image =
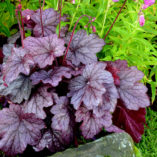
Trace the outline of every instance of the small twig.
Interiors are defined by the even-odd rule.
[[[115,19],[108,31],[105,36],[104,39],[105,40],[112,28],[119,16],[126,3],[127,0],[125,0],[122,6]]]

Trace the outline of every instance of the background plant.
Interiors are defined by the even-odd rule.
[[[17,31],[17,29],[9,29],[16,23],[15,12],[15,6],[9,1],[11,0],[6,0],[2,2],[0,2],[0,18],[1,16],[0,23],[0,35],[4,35],[8,37],[16,33]]]

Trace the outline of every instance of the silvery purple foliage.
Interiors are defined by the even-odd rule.
[[[104,112],[103,115],[102,115],[98,117],[91,111],[84,107],[80,107],[76,112],[75,114],[76,118],[76,122],[82,122],[81,126],[80,127],[81,130],[83,135],[86,139],[88,139],[92,138],[101,131],[103,127],[106,128],[104,127],[108,128],[110,125],[111,127],[112,121],[112,117],[110,113],[108,112]]]
[[[34,150],[38,152],[41,151],[46,148],[52,152],[52,153],[55,152],[60,151],[65,149],[64,143],[62,139],[62,136],[57,132],[49,130],[47,130],[43,135],[38,144],[32,148],[34,149]]]
[[[3,45],[3,56],[4,54],[3,62],[5,62],[11,54],[12,49],[14,48],[14,44],[7,44]]]
[[[13,156],[17,154],[18,153],[22,153],[26,148],[29,143],[29,145],[33,145],[37,144],[41,136],[41,134],[40,130],[44,128],[45,127],[43,122],[42,120],[38,118],[33,114],[24,113],[22,107],[18,105],[11,104],[9,108],[6,108],[0,111],[0,120],[1,118],[0,125],[0,149],[4,151],[7,155]]]
[[[45,119],[46,118],[46,114],[43,109],[44,107],[48,107],[53,105],[53,101],[52,94],[47,91],[48,89],[48,87],[44,86],[42,87],[40,87],[37,91],[37,92],[32,95],[29,100],[25,101],[23,105],[24,112],[27,113],[34,113],[37,117],[41,119]]]
[[[105,44],[104,40],[99,38],[96,34],[91,34],[87,35],[87,32],[85,30],[81,30],[74,34],[73,39],[70,45],[69,51],[67,56],[67,60],[71,61],[74,65],[78,66],[81,64],[79,63],[87,64],[92,63],[97,61],[96,53],[98,53],[102,48]],[[65,42],[66,44],[70,41],[71,33],[69,33],[65,38]]]
[[[5,82],[8,83],[12,82],[14,80],[18,77],[20,73],[22,73],[26,75],[29,75],[31,66],[34,66],[34,62],[32,56],[30,55],[28,50],[23,48],[13,48],[12,51],[11,55],[10,55],[5,63],[3,63],[3,68],[2,72],[4,77]]]
[[[61,29],[60,39],[56,33],[56,28],[59,22],[59,13],[51,9],[45,9],[42,13],[44,36],[42,38],[42,32],[40,15],[40,11],[25,10],[23,13],[24,22],[28,27],[33,29],[34,36],[28,37],[24,39],[24,47],[16,47],[12,44],[4,45],[3,50],[3,63],[0,67],[0,97],[4,97],[7,104],[0,111],[0,149],[8,155],[12,156],[23,153],[28,145],[32,145],[35,151],[40,151],[46,148],[53,153],[64,149],[71,144],[73,144],[75,138],[81,134],[87,139],[92,139],[104,129],[109,132],[121,132],[124,130],[131,134],[138,142],[144,129],[143,125],[145,114],[145,108],[150,105],[149,99],[146,93],[148,89],[140,82],[145,75],[135,67],[129,67],[126,61],[118,60],[114,62],[102,62],[98,61],[96,54],[102,50],[105,44],[104,40],[99,38],[96,34],[89,34],[84,30],[80,30],[74,34],[64,63],[63,58],[65,54],[65,49],[69,42],[71,37],[71,33],[66,34],[67,26]],[[118,113],[119,101],[122,105],[121,110],[122,115]],[[137,113],[139,117],[142,117],[139,123],[133,113]],[[62,21],[67,21],[66,15],[61,18]],[[139,130],[134,129],[139,126]]]
[[[32,56],[34,60],[35,63],[38,64],[39,67],[42,68],[46,67],[48,65],[52,65],[53,62],[56,57],[64,56],[63,55],[65,49],[64,45],[64,41],[63,39],[59,39],[56,34],[51,34],[50,36],[37,38],[33,37],[29,37],[24,40],[24,45],[25,47],[29,52]]]
[[[5,87],[4,82],[1,76],[0,81],[0,95],[2,95],[6,96],[14,103],[20,103],[24,100],[28,100],[31,93],[32,88],[32,84],[29,78],[29,77],[23,75],[19,75],[17,79],[16,79],[6,86]]]
[[[73,137],[73,129],[71,125],[70,113],[68,109],[69,101],[68,103],[68,98],[64,96],[60,97],[58,97],[56,101],[56,105],[54,105],[51,109],[51,113],[54,115],[52,119],[52,123],[51,126],[53,130],[60,132],[61,135],[62,133],[62,139],[63,139],[65,144],[69,144],[72,141]]]
[[[150,105],[150,102],[148,97],[146,93],[147,92],[147,88],[141,83],[139,81],[143,78],[144,74],[135,67],[129,67],[123,62],[125,61],[117,60],[119,61],[112,62],[108,62],[108,68],[109,70],[113,75],[115,79],[119,78],[120,83],[117,85],[117,89],[120,96],[120,98],[124,103],[124,104],[128,109],[133,110],[139,110],[139,108],[144,108]]]
[[[106,91],[106,90],[103,84],[106,83],[113,83],[113,79],[111,73],[105,70],[106,64],[104,63],[100,63],[96,62],[91,64],[86,65],[84,70],[83,71],[82,76],[78,76],[71,80],[70,84],[69,85],[70,93],[67,95],[72,97],[71,100],[71,104],[73,104],[75,109],[78,109],[82,102],[88,109],[91,109],[96,106],[100,106],[98,105],[102,103],[102,96]]]
[[[52,8],[48,8],[50,9],[47,9],[43,11],[42,12],[42,18],[43,24],[44,36],[49,36],[51,34],[55,34],[56,32],[57,25],[59,24],[59,13],[53,9]],[[40,16],[40,10],[38,9],[31,17],[32,21],[35,23],[35,27],[33,28],[33,32],[36,38],[37,37],[41,37],[42,35],[42,30]],[[67,31],[67,27],[63,27],[61,32],[65,34]],[[61,19],[63,21],[67,21],[67,20],[66,16],[62,16]],[[63,34],[62,35],[63,37]]]
[[[35,85],[39,83],[41,81],[45,84],[49,83],[50,84],[54,87],[58,86],[59,82],[61,82],[63,77],[68,78],[68,79],[71,78],[71,70],[67,67],[62,66],[60,67],[55,67],[55,68],[48,71],[49,72],[42,70],[38,72],[33,73],[30,78],[31,78],[33,86],[34,85]]]
[[[29,9],[25,9],[27,10],[22,11],[23,20],[25,24],[26,24],[28,28],[33,28],[35,24],[33,20],[32,19],[34,13],[35,15],[35,11]]]

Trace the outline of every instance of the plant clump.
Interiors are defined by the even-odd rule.
[[[126,61],[122,60],[118,60],[114,62],[100,62],[95,54],[101,51],[105,44],[104,40],[98,37],[95,33],[89,34],[84,30],[80,30],[73,34],[67,31],[67,26],[61,28],[60,33],[60,38],[56,33],[56,28],[60,21],[58,12],[51,8],[44,10],[41,15],[40,9],[36,11],[28,10],[23,11],[23,20],[25,25],[32,29],[32,36],[23,39],[23,48],[19,45],[11,44],[4,45],[3,52],[4,57],[0,74],[0,94],[5,100],[2,111],[0,109],[0,149],[8,155],[12,156],[23,153],[28,144],[36,151],[40,151],[46,148],[52,152],[56,152],[64,149],[69,145],[73,143],[77,135],[82,135],[86,139],[92,139],[104,129],[109,132],[123,132],[124,130],[130,134],[136,142],[139,142],[143,133],[145,120],[145,108],[150,105],[149,99],[146,93],[148,89],[140,82],[145,75],[134,66],[129,67]],[[68,21],[65,15],[61,17],[61,21]],[[43,22],[41,25],[41,17]],[[64,53],[67,49],[67,54]]]

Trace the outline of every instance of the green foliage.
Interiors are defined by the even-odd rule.
[[[142,154],[143,157],[156,157],[157,155],[157,127],[156,123],[157,121],[157,112],[154,111],[149,108],[147,111],[146,122],[147,124],[144,135],[142,137],[142,141],[138,144],[135,145],[141,150]]]
[[[15,13],[15,6],[12,4],[11,4],[10,0],[5,0],[4,2],[0,2],[0,18],[1,16],[0,21],[0,36],[1,34],[9,37],[10,36],[15,33],[16,33],[17,30],[15,29],[10,30],[11,26],[15,24],[16,24]]]
[[[135,146],[134,145],[134,149],[136,156],[137,157],[143,157],[140,150]]]

